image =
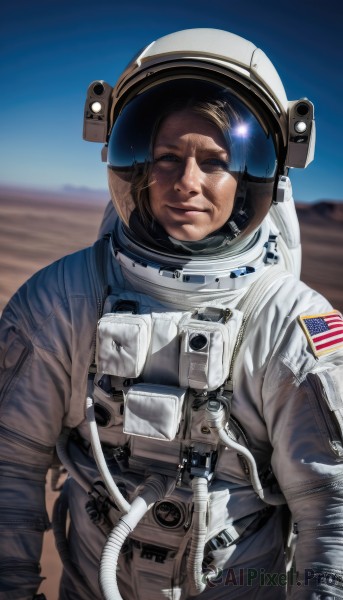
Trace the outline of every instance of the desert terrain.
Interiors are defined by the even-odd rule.
[[[75,251],[92,243],[96,237],[106,202],[105,197],[93,198],[87,197],[86,201],[75,195],[47,195],[0,188],[0,312],[16,289],[34,272],[65,254]],[[327,297],[337,309],[343,311],[343,267],[342,258],[343,236],[343,203],[323,201],[313,205],[298,204],[298,212],[301,228],[303,251],[302,279]],[[48,600],[57,600],[58,581],[60,573],[60,563],[54,547],[52,532],[45,534],[45,540],[42,564],[42,575],[47,578],[40,590],[46,594]],[[50,515],[55,496],[47,482],[47,504]]]

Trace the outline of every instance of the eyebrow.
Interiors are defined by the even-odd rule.
[[[163,148],[174,149],[178,149],[179,147],[180,146],[170,143],[157,143],[159,144],[154,144],[154,148]]]
[[[207,147],[199,149],[198,152],[202,154],[216,153],[217,154],[224,154],[229,155],[229,151],[226,149],[218,146],[214,148],[212,147]],[[178,150],[180,147],[176,144],[175,144],[167,142],[163,143],[159,143],[154,145],[154,150],[160,149],[163,148],[173,150]]]

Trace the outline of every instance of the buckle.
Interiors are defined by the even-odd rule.
[[[208,552],[220,549],[229,547],[231,545],[238,539],[239,535],[237,531],[232,527],[232,533],[231,535],[227,529],[222,530],[219,534],[207,542],[205,549],[205,552]]]

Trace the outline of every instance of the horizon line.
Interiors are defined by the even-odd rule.
[[[2,194],[6,193],[19,194],[25,196],[33,194],[31,193],[39,194],[39,196],[46,195],[54,196],[54,199],[60,198],[66,199],[68,198],[82,200],[86,201],[87,199],[110,200],[110,194],[108,188],[92,188],[88,186],[79,186],[71,184],[64,184],[59,187],[47,187],[32,185],[24,186],[12,183],[0,182],[0,193]],[[310,200],[294,199],[295,204],[317,204],[322,202],[331,203],[343,203],[343,196],[341,199],[327,198],[319,198]]]

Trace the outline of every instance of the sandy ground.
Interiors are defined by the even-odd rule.
[[[93,204],[81,202],[77,200],[69,201],[65,198],[57,199],[33,198],[28,193],[18,194],[0,192],[0,313],[8,300],[20,285],[37,270],[66,254],[76,251],[90,244],[95,240],[101,220],[105,203],[100,201]],[[46,579],[39,589],[45,593],[48,600],[58,600],[58,586],[61,570],[60,560],[55,548],[53,534],[51,530],[45,534],[42,561],[42,574]],[[50,473],[46,487],[48,512],[51,518],[53,504],[58,495],[50,490]]]
[[[31,274],[65,254],[75,251],[92,243],[96,236],[104,208],[104,201],[84,203],[76,199],[71,200],[54,198],[34,197],[29,193],[12,193],[0,189],[0,311],[13,293]],[[342,257],[343,235],[343,204],[324,203],[313,208],[299,207],[303,246],[303,280],[329,298],[336,308],[343,310],[343,268]],[[52,531],[46,533],[42,562],[42,575],[47,578],[41,588],[49,600],[58,600],[58,583],[61,567],[54,545]],[[48,480],[47,487],[47,505],[50,516],[56,494],[51,492]]]

